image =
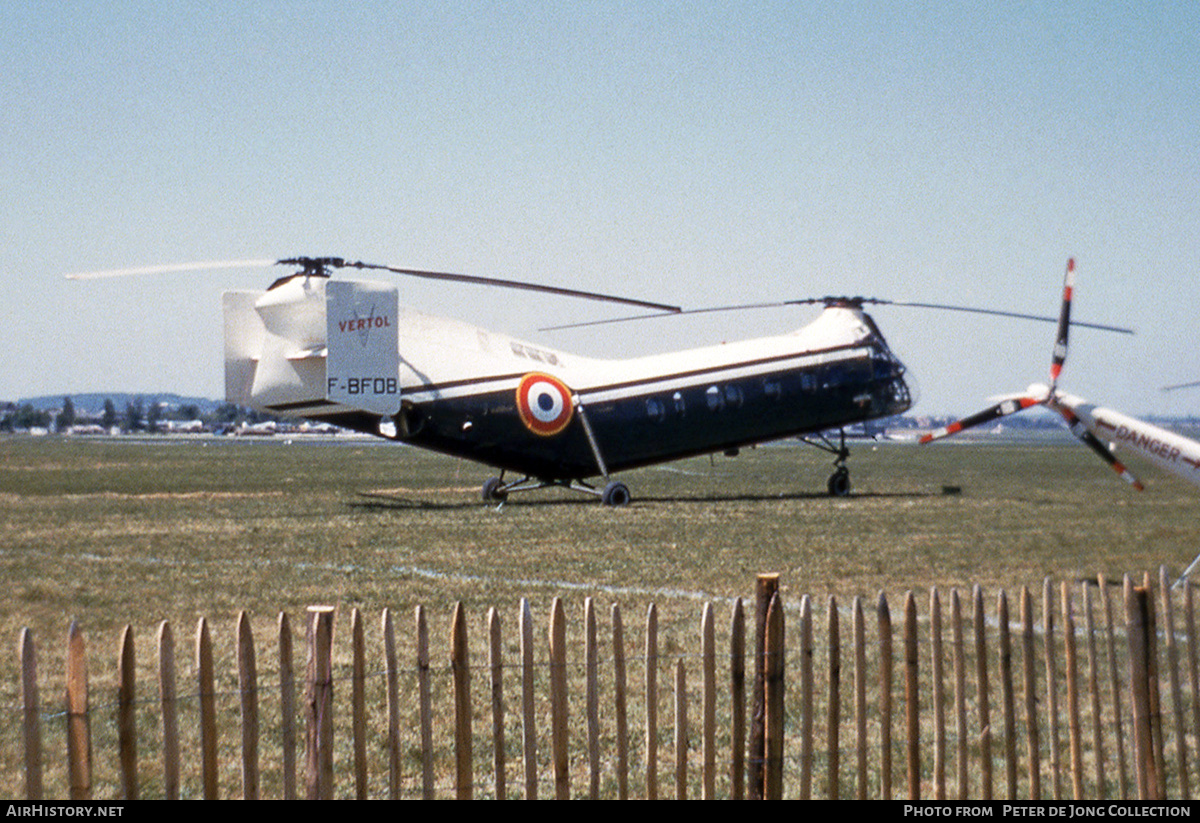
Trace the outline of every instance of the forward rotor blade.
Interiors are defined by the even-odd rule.
[[[787,303],[773,303],[745,304],[734,306],[713,307],[689,310],[676,309],[649,314],[622,317],[543,327],[538,331],[553,331],[601,325],[605,325],[670,316],[679,316],[743,310],[750,310],[768,308],[776,308],[795,304],[788,301]]]
[[[1086,426],[1069,408],[1059,408],[1060,413],[1066,421],[1071,432],[1111,467],[1123,479],[1139,491],[1143,491],[1145,487]]]
[[[255,268],[273,266],[277,261],[271,259],[254,260],[207,261],[117,269],[72,273],[64,275],[68,279],[93,279],[170,273],[235,268]]]
[[[872,299],[865,302],[904,307],[924,308],[980,314],[1051,323],[1060,322],[1061,318],[1000,310],[931,303],[881,300]],[[1071,321],[1070,325],[1110,332],[1131,335],[1136,334],[1133,329],[1109,325],[1075,320]]]
[[[398,274],[426,279],[493,286],[545,293],[569,297],[616,303],[657,310],[667,314],[681,313],[681,307],[604,294],[495,278],[394,267],[385,265],[346,261],[342,265],[347,268],[388,271]]]
[[[1068,336],[1071,323],[1070,316],[1074,285],[1074,258],[1069,258],[1064,281],[1063,294],[1050,372],[1050,382],[1051,392],[1056,387],[1058,379],[1062,371],[1068,351]]]
[[[861,307],[865,305],[878,305],[960,312],[1053,323],[1058,322],[1061,318],[1001,310],[936,303],[909,301],[899,301],[877,298],[827,296],[816,298],[806,298],[774,302],[729,305],[624,317],[545,327],[539,330],[548,331],[621,323],[667,316],[677,316],[822,304],[826,306]],[[1090,322],[1072,321],[1071,325],[1104,331],[1131,335],[1135,333],[1132,329]]]
[[[1039,405],[1042,401],[1033,397],[1023,396],[1014,398],[1008,398],[987,409],[935,430],[921,437],[919,442],[923,444],[950,436],[967,429],[975,427],[1023,410],[1035,405]]]
[[[1190,382],[1164,386],[1159,389],[1164,392],[1200,386],[1200,381],[1192,381]]]

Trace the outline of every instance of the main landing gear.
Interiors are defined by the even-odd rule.
[[[605,486],[601,494],[601,501],[603,505],[617,507],[628,505],[631,501],[631,495],[626,485],[618,481],[610,481]]]
[[[799,438],[802,442],[833,455],[835,469],[827,481],[827,490],[830,496],[837,497],[847,497],[851,491],[850,474],[846,462],[850,454],[845,442],[845,429],[839,431],[839,440],[837,445],[822,433],[815,438],[805,437]]]
[[[503,473],[498,477],[489,478],[482,486],[482,497],[485,502],[502,505],[510,493],[549,487],[560,487],[598,496],[603,506],[622,507],[631,503],[631,495],[626,485],[609,477],[607,466],[590,423],[586,409],[577,395],[573,395],[572,402],[585,434],[600,474],[606,481],[602,491],[580,480],[569,481],[536,479],[526,476],[513,483],[506,483],[503,479]]]
[[[508,498],[509,494],[551,487],[559,487],[599,497],[604,506],[619,507],[628,505],[632,499],[629,489],[623,482],[609,480],[601,490],[582,481],[540,480],[526,476],[517,481],[509,483],[505,482],[502,476],[489,478],[482,484],[481,495],[484,502],[502,505]]]

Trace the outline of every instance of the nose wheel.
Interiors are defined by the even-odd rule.
[[[845,432],[843,428],[840,432],[838,443],[835,443],[823,434],[813,437],[802,437],[800,441],[833,455],[835,469],[827,481],[827,491],[831,497],[847,497],[851,491],[850,473],[846,463],[850,453],[846,445]]]
[[[827,484],[828,494],[834,497],[845,497],[850,494],[851,486],[849,471],[844,465],[838,467],[830,477]]]

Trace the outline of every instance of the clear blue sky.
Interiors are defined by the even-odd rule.
[[[1133,414],[1200,412],[1200,390],[1163,396],[1160,385],[1200,379],[1196,315],[1200,222],[1200,3],[638,3],[16,2],[0,5],[0,101],[4,324],[0,398],[103,390],[221,395],[220,291],[266,285],[273,273],[259,269],[80,283],[63,280],[65,272],[207,260],[323,255],[596,289],[693,307],[847,293],[1055,314],[1067,256],[1079,259],[1077,318],[1136,327],[1135,338],[1076,331],[1063,387]],[[965,413],[984,405],[988,396],[1046,380],[1053,326],[879,307],[873,314],[920,384],[925,413]],[[628,354],[786,330],[812,319],[814,310],[776,310],[539,335],[538,325],[611,316],[603,305],[401,280],[401,301],[590,354]]]

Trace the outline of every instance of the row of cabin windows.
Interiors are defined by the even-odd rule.
[[[830,388],[843,384],[850,376],[844,367],[835,365],[825,369],[821,375],[811,371],[799,372],[798,379],[800,392],[807,393],[823,388]],[[744,402],[744,391],[739,385],[729,384],[722,387],[714,385],[705,390],[705,399],[708,410],[718,413],[728,408],[740,408]],[[659,422],[665,419],[669,410],[679,417],[685,414],[685,401],[681,392],[676,392],[668,399],[653,397],[646,400],[647,416]],[[771,400],[780,401],[784,394],[782,382],[777,379],[769,378],[762,381],[764,395]]]
[[[722,387],[714,385],[705,390],[705,403],[710,412],[719,412],[729,408],[739,408],[744,404],[745,396],[742,388],[734,383]],[[683,416],[686,410],[686,404],[683,396],[680,392],[676,392],[668,399],[653,397],[646,399],[647,416],[659,422],[665,419],[670,408],[676,416]],[[763,380],[762,388],[766,397],[778,401],[783,398],[783,388],[780,381],[772,379]],[[817,387],[815,376],[803,372],[800,376],[800,386],[802,391],[811,391]]]

